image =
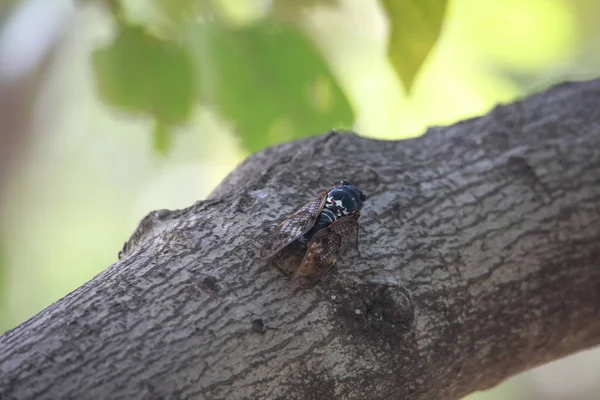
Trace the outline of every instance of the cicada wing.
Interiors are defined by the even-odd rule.
[[[314,225],[325,204],[328,192],[326,190],[299,209],[291,216],[282,222],[271,234],[267,239],[261,249],[259,254],[261,258],[267,258],[271,257],[277,253],[282,249],[309,231]]]
[[[312,278],[316,281],[331,268],[351,242],[358,228],[358,224],[359,212],[343,217],[333,223],[329,226],[317,232],[308,245],[306,253],[302,262],[295,275],[295,279],[304,278]]]

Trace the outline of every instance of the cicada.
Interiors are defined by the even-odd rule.
[[[367,196],[348,180],[342,180],[339,185],[327,191],[322,192],[295,212],[278,226],[269,236],[260,251],[261,258],[270,258],[292,243],[297,242],[308,245],[303,259],[295,274],[293,279],[308,278],[315,282],[321,278],[335,263],[354,237],[358,249],[358,221],[363,203]]]

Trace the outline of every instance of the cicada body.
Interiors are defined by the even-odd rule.
[[[358,221],[363,203],[366,199],[366,195],[350,182],[345,180],[337,186],[316,196],[279,225],[270,235],[260,250],[260,256],[265,259],[273,256],[293,242],[299,242],[307,245],[307,250],[303,260],[295,275],[295,278],[311,278],[316,281],[331,268],[354,237],[358,242]]]

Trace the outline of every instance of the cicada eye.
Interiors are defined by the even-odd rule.
[[[352,185],[351,182],[350,182],[347,180],[342,180],[341,183],[342,186]]]
[[[366,193],[365,193],[361,191],[360,194],[360,198],[362,202],[366,201],[367,197]]]

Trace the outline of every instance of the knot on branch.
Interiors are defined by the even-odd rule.
[[[401,343],[403,337],[413,330],[415,319],[415,313],[412,299],[408,291],[394,279],[356,283],[341,282],[331,287],[329,294],[330,298],[335,305],[334,309],[340,328],[350,335],[366,336],[371,338],[378,337],[393,338],[389,342]]]

